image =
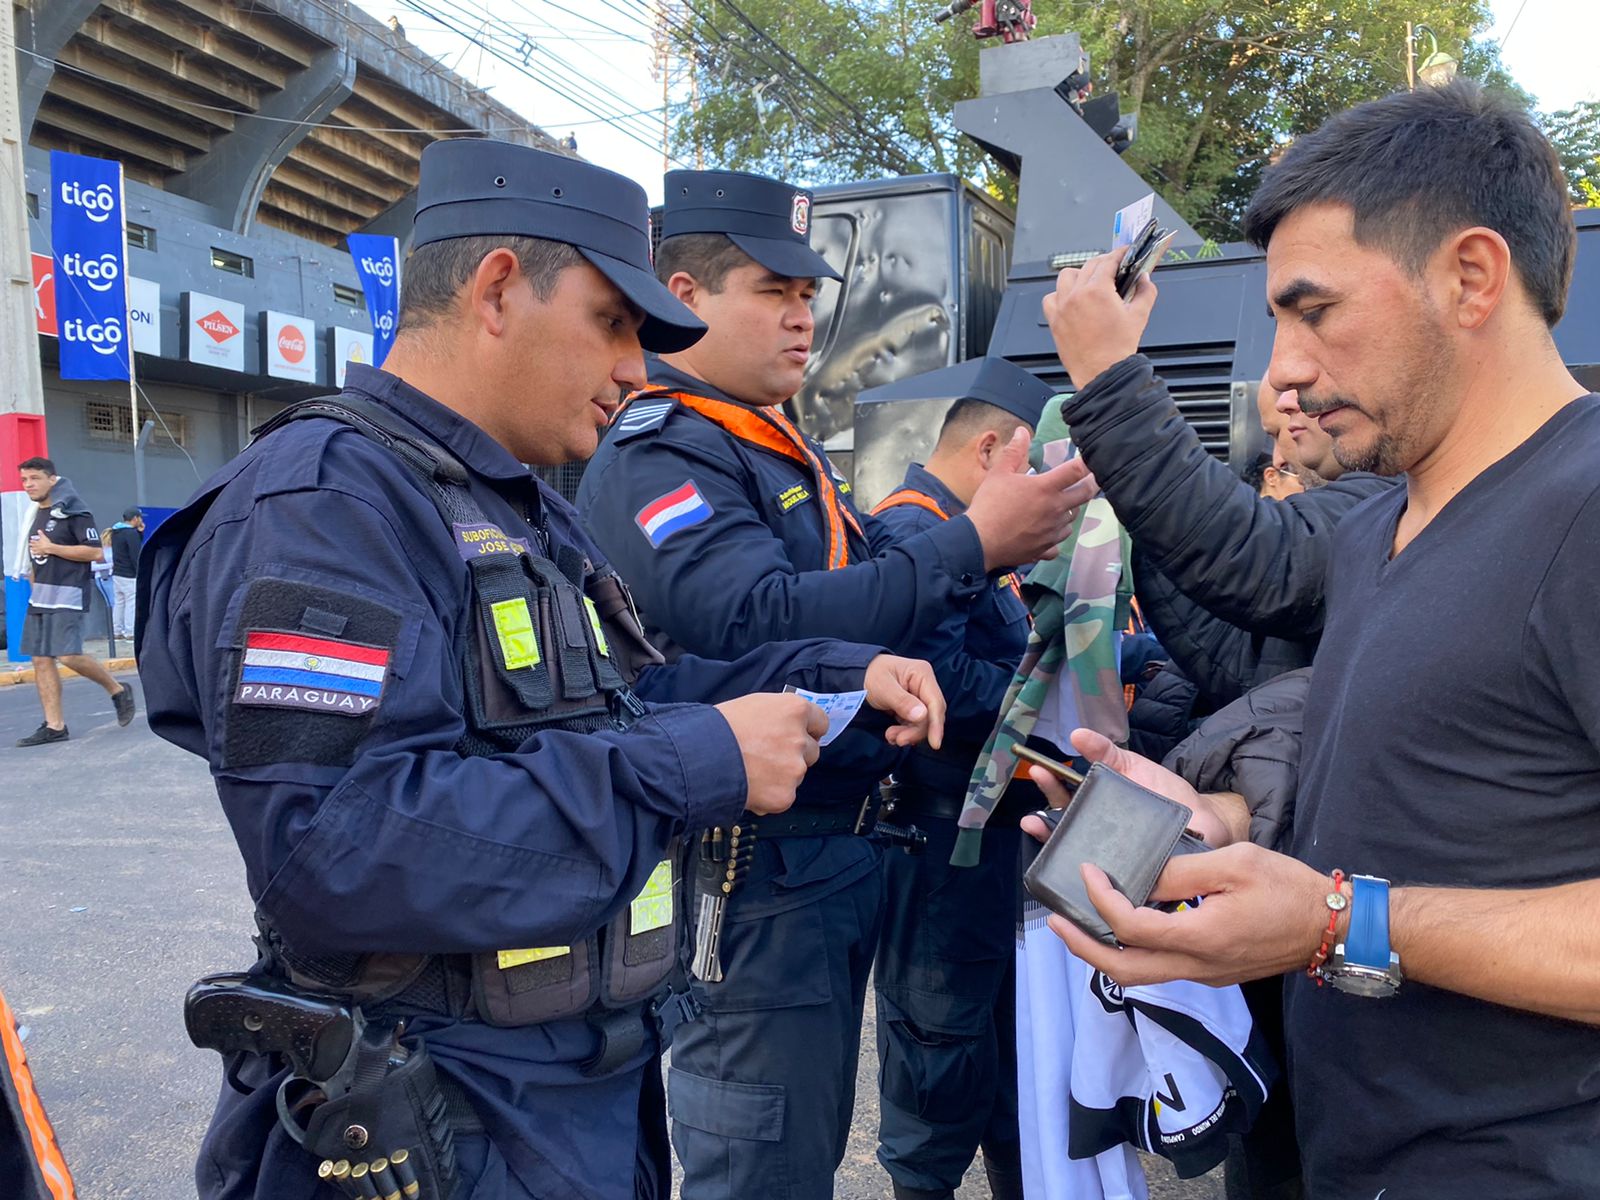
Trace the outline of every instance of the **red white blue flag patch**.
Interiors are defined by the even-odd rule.
[[[287,708],[362,717],[378,709],[391,657],[391,650],[346,641],[275,631],[252,631],[247,634],[246,647],[235,704]]]
[[[636,514],[636,523],[654,548],[658,548],[672,535],[703,522],[712,516],[714,510],[693,481],[689,480],[678,488],[650,502]]]

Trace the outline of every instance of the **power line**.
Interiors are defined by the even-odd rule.
[[[1510,37],[1528,4],[1528,0],[1523,0],[1505,33],[1501,38],[1499,42],[1499,49],[1503,50]]]
[[[470,39],[504,63],[602,119],[608,119],[617,130],[654,149],[655,143],[639,124],[629,123],[637,119],[628,111],[631,102],[597,81],[558,76],[553,72],[556,67],[576,73],[576,68],[557,56],[550,54],[541,55],[537,68],[532,60],[531,46],[518,60],[483,40],[481,34],[465,34],[457,27],[453,30]],[[451,15],[462,20],[464,5],[453,3]],[[483,32],[497,20],[487,17]],[[434,0],[438,3],[449,0]]]
[[[420,0],[405,0],[407,6],[441,23],[452,32],[475,42],[501,62],[566,99],[581,109],[602,120],[610,120],[616,130],[654,152],[659,148],[655,142],[637,131],[636,127],[629,125],[620,111],[608,108],[605,99],[595,91],[573,80],[556,77],[542,65],[536,69],[532,61],[522,62],[502,51],[499,46],[485,41],[464,30]],[[610,91],[611,99],[626,105],[626,100]],[[595,85],[601,93],[609,90],[600,85]]]

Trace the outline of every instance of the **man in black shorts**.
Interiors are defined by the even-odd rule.
[[[1600,401],[1568,373],[1549,332],[1566,309],[1576,238],[1558,158],[1525,113],[1463,82],[1362,104],[1296,142],[1265,176],[1245,218],[1245,233],[1267,252],[1267,301],[1278,326],[1268,377],[1328,432],[1344,469],[1405,476],[1405,483],[1358,505],[1333,533],[1324,626],[1309,692],[1288,856],[1248,843],[1246,807],[1238,796],[1199,796],[1174,776],[1081,730],[1075,748],[1185,802],[1216,851],[1172,860],[1151,898],[1204,900],[1175,913],[1132,907],[1093,866],[1083,868],[1090,894],[1122,946],[1109,948],[1057,918],[1056,929],[1076,953],[1126,985],[1183,977],[1213,984],[1283,976],[1289,1077],[1310,1200],[1467,1196],[1540,1200],[1593,1195],[1600,1175],[1600,772],[1600,650],[1593,611],[1600,583]],[[1144,318],[1114,293],[1110,255],[1062,277],[1051,307],[1109,371],[1131,350],[1123,328]]]
[[[58,477],[52,460],[35,456],[19,464],[23,490],[38,507],[29,538],[32,591],[23,629],[22,652],[31,657],[45,718],[35,732],[19,740],[17,746],[26,747],[67,740],[70,735],[64,722],[58,661],[102,686],[112,697],[119,725],[127,726],[135,714],[133,689],[117,682],[100,662],[83,654],[83,614],[89,604],[92,563],[102,560],[103,550],[93,517],[69,482]]]

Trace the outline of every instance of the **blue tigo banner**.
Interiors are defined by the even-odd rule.
[[[347,241],[361,283],[373,329],[373,365],[381,366],[393,342],[397,325],[400,275],[399,244],[396,238],[366,234],[349,234]]]
[[[126,380],[130,377],[121,163],[52,150],[51,158],[52,202],[51,219],[61,376],[68,379]]]

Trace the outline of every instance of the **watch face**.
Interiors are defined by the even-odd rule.
[[[1365,998],[1385,998],[1393,996],[1398,991],[1399,982],[1387,972],[1365,967],[1346,964],[1329,974],[1329,981],[1332,986],[1345,993]]]

